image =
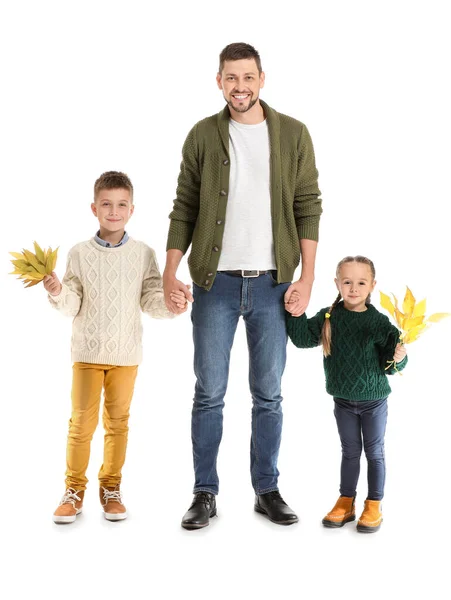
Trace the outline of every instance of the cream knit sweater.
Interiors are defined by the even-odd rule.
[[[142,337],[141,310],[156,318],[170,318],[174,316],[165,306],[162,281],[154,251],[142,242],[130,239],[120,247],[107,248],[100,245],[93,239],[78,244],[69,251],[66,271],[62,283],[62,290],[58,296],[48,295],[51,305],[66,315],[74,317],[71,347],[72,361],[123,366],[139,365],[142,359]]]

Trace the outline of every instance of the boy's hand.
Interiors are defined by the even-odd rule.
[[[394,357],[395,362],[398,363],[402,361],[405,357],[408,354],[404,345],[398,343],[395,350]]]
[[[171,301],[175,303],[178,308],[183,310],[183,313],[186,309],[187,311],[188,302],[185,295],[182,291],[173,291],[170,293],[170,297]],[[188,289],[191,286],[187,285]]]
[[[62,285],[59,280],[55,272],[50,275],[46,275],[43,280],[44,287],[49,294],[56,296],[60,294],[62,287]]]
[[[174,276],[163,273],[163,282],[165,302],[167,307],[169,311],[175,314],[180,314],[188,309],[186,304],[183,309],[179,308],[170,298],[171,293],[179,294],[180,293],[184,294],[188,302],[193,302],[194,299],[189,289],[192,286],[183,284],[181,281],[177,280]]]

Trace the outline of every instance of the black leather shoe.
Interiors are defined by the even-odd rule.
[[[256,496],[255,501],[254,510],[259,513],[266,515],[273,523],[284,525],[289,525],[298,522],[298,517],[285,502],[278,491],[273,491],[268,493]]]
[[[209,525],[209,518],[216,515],[216,504],[215,495],[213,494],[202,491],[195,493],[193,501],[189,509],[184,516],[181,523],[182,527],[189,530],[199,529]]]

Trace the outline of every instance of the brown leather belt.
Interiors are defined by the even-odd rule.
[[[220,271],[218,272],[223,273],[234,276],[246,277],[248,278],[257,277],[260,275],[266,274],[274,271],[270,270],[232,270],[230,271]]]

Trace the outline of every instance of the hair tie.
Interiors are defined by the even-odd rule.
[[[330,318],[331,315],[330,314],[326,312],[325,314],[325,318],[327,319],[331,319]]]

